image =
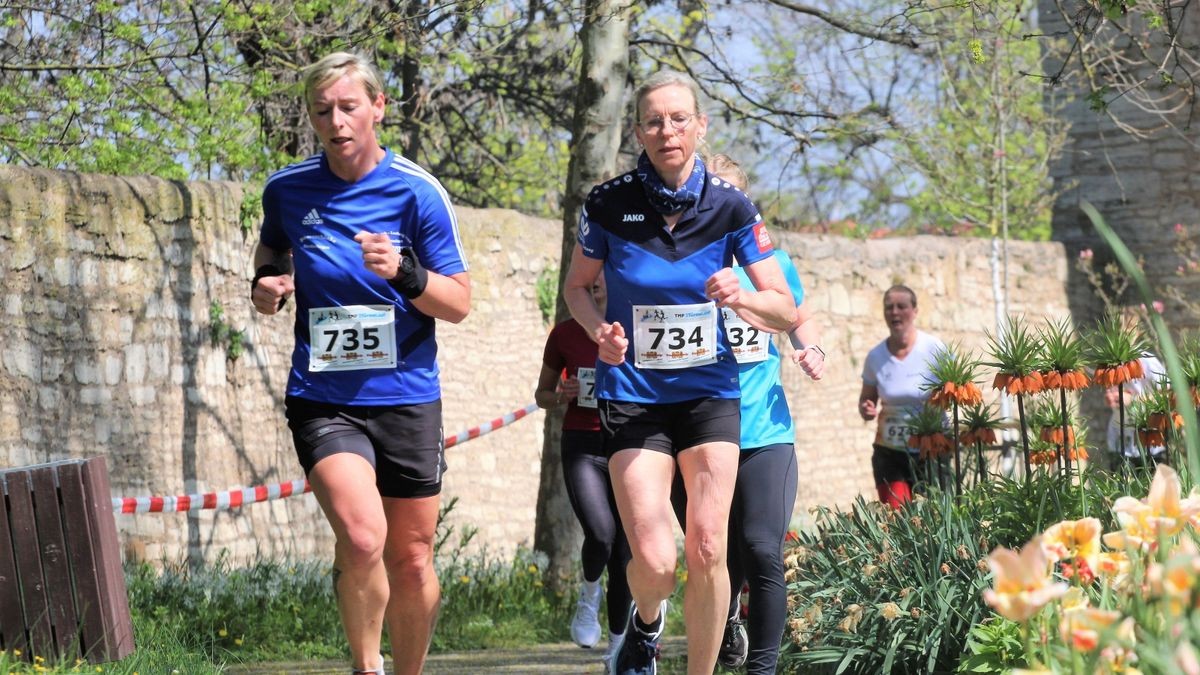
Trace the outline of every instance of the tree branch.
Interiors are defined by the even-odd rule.
[[[916,50],[920,48],[920,44],[910,35],[904,32],[885,32],[862,26],[858,26],[818,8],[786,0],[764,0],[769,3],[802,14],[812,16],[834,27],[849,33]]]

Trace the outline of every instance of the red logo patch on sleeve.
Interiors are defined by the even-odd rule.
[[[760,222],[753,226],[754,235],[760,253],[764,253],[773,249],[772,243],[764,222]]]

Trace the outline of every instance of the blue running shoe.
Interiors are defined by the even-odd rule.
[[[659,617],[652,632],[647,633],[637,628],[635,621],[636,613],[636,606],[632,609],[627,628],[622,637],[622,642],[617,648],[615,657],[609,671],[613,675],[656,675],[660,641],[663,633],[668,606],[665,600],[660,604]]]

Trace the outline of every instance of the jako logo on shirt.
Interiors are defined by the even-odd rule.
[[[313,208],[306,214],[302,220],[302,225],[309,226],[315,226],[324,224],[323,220],[315,208]]]
[[[753,229],[757,245],[760,253],[767,252],[773,248],[771,240],[766,228],[765,223],[759,222]]]
[[[644,222],[645,218],[644,214],[624,214],[622,222]]]

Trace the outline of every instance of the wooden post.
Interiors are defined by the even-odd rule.
[[[82,658],[95,662],[115,661],[131,654],[135,648],[105,460],[98,457],[0,470],[0,489],[5,507],[0,517],[0,650],[19,650],[26,660],[38,655],[48,660]]]

